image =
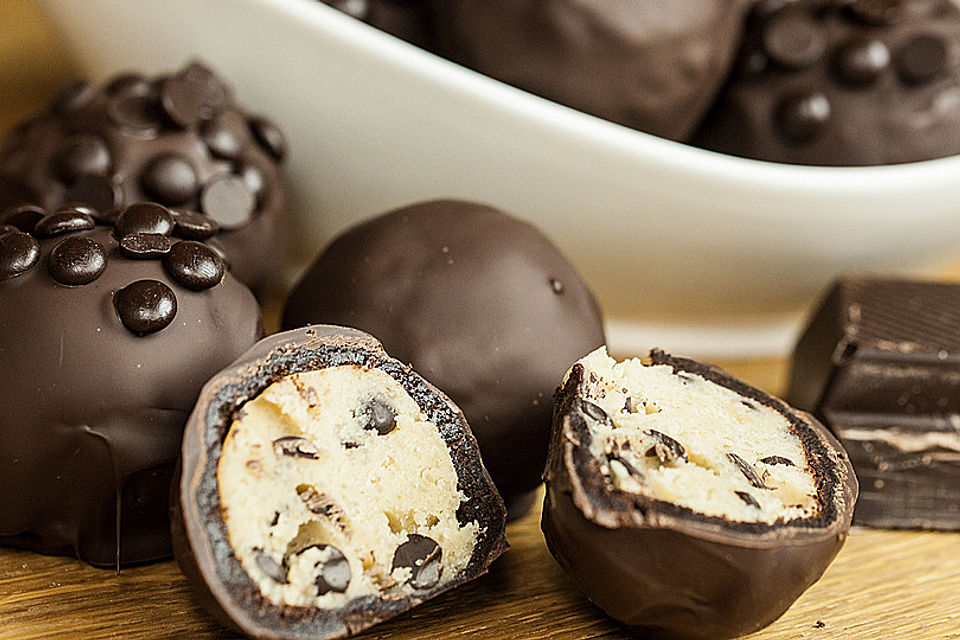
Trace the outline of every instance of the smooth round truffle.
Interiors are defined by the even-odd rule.
[[[735,70],[692,142],[707,149],[760,160],[809,165],[871,165],[904,163],[960,154],[960,9],[950,0],[854,0],[843,2],[767,0],[758,4],[747,23],[747,31]]]
[[[525,510],[511,503],[538,485],[546,456],[553,392],[557,382],[572,362],[605,342],[598,306],[577,273],[551,242],[532,226],[487,206],[455,201],[434,201],[404,208],[377,217],[344,232],[322,252],[287,299],[282,320],[285,329],[320,322],[356,327],[374,334],[395,357],[410,364],[451,397],[463,411],[478,440],[485,463],[514,517]]]
[[[229,88],[211,70],[195,62],[172,74],[151,78],[129,73],[118,75],[99,89],[87,83],[72,83],[56,96],[47,110],[24,121],[7,137],[0,153],[0,185],[8,192],[15,191],[13,201],[0,196],[0,205],[35,200],[50,209],[66,204],[85,203],[105,214],[114,208],[145,201],[197,211],[225,230],[218,239],[229,257],[232,274],[260,294],[278,284],[287,235],[280,165],[287,145],[279,128],[267,118],[249,114],[234,103]],[[254,177],[256,190],[248,180]]]
[[[611,616],[644,638],[724,639],[749,634],[773,622],[819,577],[842,547],[850,526],[859,487],[851,462],[836,439],[813,418],[713,367],[653,350],[647,359],[616,363],[600,350],[573,365],[558,390],[541,526],[550,551],[583,594]]]
[[[450,59],[504,82],[587,113],[652,134],[676,140],[686,140],[703,117],[728,73],[736,52],[748,3],[744,0],[677,0],[667,3],[657,0],[433,0],[430,4],[434,16],[439,52]]]
[[[171,523],[177,560],[204,608],[227,625],[253,638],[343,638],[398,614],[484,573],[491,562],[505,551],[505,507],[481,461],[479,450],[464,418],[452,401],[406,365],[388,356],[373,336],[345,327],[315,325],[267,337],[205,385],[182,438],[182,472],[174,492]]]
[[[0,235],[0,268],[12,263],[21,272],[0,281],[0,368],[4,372],[0,400],[0,545],[75,556],[98,566],[117,566],[166,558],[171,552],[168,518],[168,493],[184,425],[201,387],[209,377],[252,345],[262,334],[259,309],[249,289],[228,274],[217,287],[198,292],[181,286],[166,273],[160,257],[130,259],[120,252],[119,243],[107,225],[38,238],[17,231]]]

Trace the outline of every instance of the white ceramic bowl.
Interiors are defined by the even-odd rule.
[[[842,271],[922,271],[936,268],[960,254],[960,157],[896,166],[860,168],[825,168],[779,165],[719,155],[626,129],[519,91],[448,62],[377,31],[312,0],[38,0],[86,70],[98,80],[124,69],[170,70],[192,57],[203,58],[230,79],[242,103],[272,116],[287,133],[291,151],[288,163],[299,241],[291,268],[302,267],[335,233],[364,217],[415,201],[438,197],[459,197],[491,203],[536,224],[571,258],[598,296],[608,318],[611,349],[622,354],[656,346],[705,356],[783,354],[790,346],[801,316],[831,279]]]

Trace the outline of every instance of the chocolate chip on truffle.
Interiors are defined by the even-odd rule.
[[[247,225],[256,207],[256,200],[253,193],[241,177],[233,175],[223,175],[209,181],[202,191],[200,203],[202,211],[219,224],[222,229],[228,230]]]
[[[102,244],[90,238],[73,236],[64,239],[51,250],[48,259],[48,271],[51,277],[57,282],[64,285],[75,286],[83,285],[92,282],[102,275],[107,266],[107,254]]]
[[[0,222],[13,226],[26,233],[32,232],[36,225],[46,214],[45,209],[36,205],[30,204],[24,204],[11,207],[0,213]]]
[[[374,430],[380,435],[385,435],[396,429],[397,426],[395,409],[381,398],[372,398],[359,409],[356,414],[360,420],[364,429],[369,430]]]
[[[225,268],[223,260],[209,247],[199,242],[193,241],[183,241],[175,243],[164,259],[164,267],[174,280],[186,288],[198,291],[212,287],[220,283],[224,276]]]
[[[135,72],[125,72],[117,75],[108,81],[104,86],[104,92],[108,95],[112,95],[128,91],[143,94],[151,91],[151,83],[142,75]]]
[[[278,127],[271,121],[261,116],[257,116],[249,118],[249,126],[254,138],[262,148],[268,152],[275,160],[280,161],[284,159],[286,152],[286,144],[284,136]]]
[[[867,25],[876,26],[883,26],[898,23],[903,17],[903,0],[854,0],[845,4],[849,13]]]
[[[119,242],[119,252],[125,257],[131,259],[159,259],[170,253],[173,243],[169,236],[155,233],[132,233],[123,236]]]
[[[306,438],[299,436],[288,436],[273,440],[274,451],[279,455],[283,455],[311,459],[317,459],[319,456],[319,451],[316,445]]]
[[[174,222],[174,235],[187,240],[205,240],[215,235],[219,230],[217,223],[206,216],[195,212],[182,209],[173,209],[171,212]]]
[[[947,46],[945,41],[938,36],[927,34],[920,34],[912,38],[900,47],[895,56],[895,67],[902,80],[906,83],[916,85],[926,83],[942,72],[946,68],[947,54]]]
[[[67,233],[93,229],[95,225],[94,219],[89,213],[73,210],[64,210],[47,215],[34,226],[34,234],[39,237],[47,237]]]
[[[170,211],[164,206],[153,203],[137,203],[128,206],[121,211],[115,223],[114,230],[114,236],[118,238],[134,233],[141,233],[170,235],[174,228],[173,218]]]
[[[145,168],[141,177],[141,185],[146,192],[159,201],[168,205],[182,205],[194,197],[199,187],[199,182],[196,170],[187,158],[177,153],[165,153],[155,157]]]
[[[123,200],[122,188],[110,178],[104,176],[86,175],[80,177],[65,190],[63,201],[67,203],[86,203],[100,212],[107,212],[122,204]]]
[[[157,332],[168,326],[177,314],[177,299],[172,289],[162,282],[150,279],[144,279],[133,283],[119,290],[114,297],[114,306],[121,321],[128,330],[136,335],[141,336]]]
[[[827,43],[826,35],[821,27],[811,18],[799,11],[782,11],[767,22],[763,29],[762,35],[763,47],[770,59],[781,66],[792,69],[807,67],[818,61],[826,49]]]
[[[411,534],[406,541],[396,549],[393,559],[391,571],[400,568],[407,568],[411,569],[411,575],[407,582],[416,589],[428,589],[436,585],[440,578],[442,568],[441,564],[442,550],[438,543],[429,537],[417,534]]]
[[[105,175],[112,169],[112,155],[103,138],[95,134],[87,133],[80,133],[69,138],[53,159],[54,167],[59,178],[68,185],[81,176],[86,175]]]
[[[40,255],[39,245],[36,239],[26,233],[7,227],[7,231],[0,231],[0,282],[17,276],[29,270],[38,262]]]
[[[162,129],[163,125],[162,115],[157,96],[149,84],[142,84],[131,80],[129,84],[108,97],[105,108],[109,119],[120,129],[134,134],[141,137],[153,137]]]
[[[776,111],[775,116],[779,133],[790,143],[798,144],[807,142],[815,138],[825,127],[831,116],[830,103],[824,94],[819,92],[813,92],[789,96],[780,103]]]
[[[212,116],[212,110],[207,101],[206,86],[198,79],[191,75],[178,74],[165,79],[160,90],[161,101],[164,111],[171,120],[180,127],[189,128]]]
[[[874,82],[890,65],[890,53],[883,41],[875,38],[856,37],[845,44],[836,52],[835,65],[836,71],[840,79],[845,83],[852,86],[864,86]]]
[[[67,113],[79,111],[91,103],[96,96],[96,88],[88,82],[84,81],[77,81],[67,85],[60,90],[51,102],[50,107],[52,111],[59,113]]]
[[[307,547],[296,553],[294,557],[300,557],[309,554],[313,557],[312,562],[312,569],[316,576],[314,583],[317,589],[317,594],[321,596],[329,592],[342,593],[346,591],[351,579],[351,572],[348,560],[339,549],[331,545],[323,544],[318,544]]]
[[[200,135],[212,154],[217,157],[231,160],[237,158],[243,148],[246,134],[244,130],[242,118],[237,114],[227,113],[216,119],[204,122],[200,129]]]

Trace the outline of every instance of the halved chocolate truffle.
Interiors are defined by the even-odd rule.
[[[647,361],[635,359],[617,363],[600,349],[572,366],[558,394],[542,526],[550,550],[585,595],[611,616],[646,637],[681,638],[731,638],[752,632],[776,620],[822,573],[845,541],[857,494],[857,482],[848,458],[834,438],[813,418],[715,368],[654,350]]]
[[[184,287],[172,271],[182,266],[177,259],[164,263],[162,250],[135,250],[135,256],[124,252],[122,242],[138,234],[119,237],[110,226],[93,226],[94,212],[68,208],[48,213],[40,209],[32,233],[16,230],[0,234],[0,475],[0,544],[55,554],[73,554],[95,565],[116,566],[161,559],[171,554],[168,509],[169,489],[186,419],[205,380],[251,346],[262,334],[259,308],[248,288],[226,273],[202,289]],[[0,226],[11,219],[23,222],[25,207],[0,212]],[[182,243],[164,234],[155,235],[175,247]]]
[[[203,221],[222,230],[219,239],[229,256],[234,276],[261,294],[278,280],[286,238],[284,192],[279,166],[285,155],[285,142],[278,128],[267,119],[249,114],[234,103],[229,87],[213,72],[199,63],[192,63],[172,74],[148,78],[134,73],[119,74],[98,88],[84,81],[65,86],[45,111],[24,121],[7,136],[0,152],[0,185],[23,201],[37,201],[50,208],[79,203],[89,205],[106,215],[117,207],[147,201],[198,211]],[[0,193],[0,204],[8,200]]]
[[[336,638],[356,633],[481,574],[505,549],[505,507],[480,459],[478,447],[462,414],[449,399],[407,366],[389,357],[373,336],[347,328],[317,325],[268,337],[207,383],[187,425],[183,443],[182,472],[175,501],[173,522],[176,556],[203,604],[217,619],[249,636],[259,638]]]
[[[520,498],[540,484],[548,443],[553,390],[570,363],[604,343],[601,316],[593,297],[573,267],[541,232],[532,226],[490,207],[460,201],[434,201],[406,207],[372,219],[345,231],[323,251],[286,300],[282,323],[288,329],[319,321],[356,327],[377,336],[392,355],[410,364],[451,397],[464,412],[479,443],[488,469],[513,516],[522,515],[531,503]]]

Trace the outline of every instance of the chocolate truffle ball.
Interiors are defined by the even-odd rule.
[[[856,0],[840,1],[810,0],[787,2],[768,0],[759,4],[753,13],[735,72],[692,142],[704,148],[760,160],[811,165],[871,165],[913,162],[960,153],[960,11],[950,0]]]
[[[440,54],[499,80],[576,109],[636,129],[675,140],[686,140],[705,113],[726,77],[738,46],[747,0],[491,0],[435,0],[431,2]]]
[[[266,338],[206,384],[184,433],[182,467],[172,518],[176,556],[206,609],[226,624],[254,638],[338,638],[361,631],[479,575],[505,550],[505,507],[481,461],[477,445],[458,407],[409,367],[389,357],[371,335],[343,327],[313,326]]]
[[[819,578],[846,540],[858,489],[851,463],[837,441],[815,419],[713,367],[653,350],[647,360],[631,359],[618,364],[601,349],[573,365],[558,393],[548,466],[542,527],[549,549],[582,592],[608,614],[645,638],[732,638],[756,631],[779,617],[802,592]]]
[[[434,42],[434,37],[431,18],[426,8],[426,0],[321,0],[326,4],[399,38],[423,48],[432,49]]]
[[[282,322],[287,329],[319,321],[356,327],[374,334],[395,357],[414,366],[426,378],[446,392],[463,411],[478,441],[485,463],[514,517],[525,511],[526,504],[510,504],[539,484],[546,456],[554,387],[571,362],[605,342],[600,314],[592,296],[576,272],[548,239],[532,226],[484,205],[452,201],[434,201],[396,210],[363,223],[343,233],[322,252],[287,299]]]
[[[192,255],[177,258],[170,249],[192,242],[161,234],[132,234],[118,239],[114,228],[94,224],[94,216],[80,207],[68,207],[42,216],[29,232],[12,224],[0,238],[0,424],[0,545],[75,556],[98,566],[117,566],[160,559],[171,554],[168,508],[169,489],[186,419],[205,380],[252,345],[262,334],[259,309],[249,289],[227,273],[210,279],[203,288],[184,286],[178,273],[196,263]],[[23,207],[0,213],[0,226],[13,219],[28,227]],[[203,265],[222,263],[216,253],[206,247]],[[134,236],[139,238],[127,255],[120,246]],[[136,205],[120,212],[120,220],[136,215]]]
[[[222,230],[219,240],[228,254],[233,275],[261,294],[277,281],[286,239],[283,185],[279,166],[285,155],[285,142],[278,128],[267,119],[249,114],[233,102],[230,88],[210,70],[195,62],[172,74],[149,78],[133,73],[119,74],[99,88],[82,81],[64,87],[45,110],[19,124],[7,137],[0,153],[0,187],[12,196],[0,196],[0,204],[34,200],[48,208],[77,203],[87,204],[105,214],[118,206],[146,201],[198,211]]]

